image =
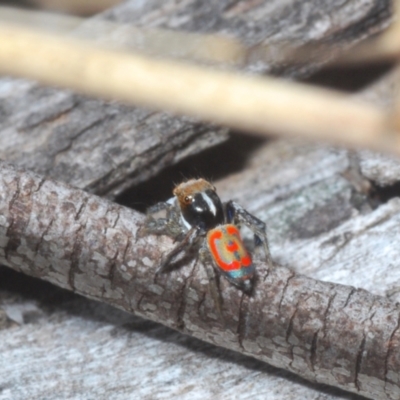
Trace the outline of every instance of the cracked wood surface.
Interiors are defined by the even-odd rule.
[[[386,399],[400,399],[399,377],[400,306],[387,299],[353,287],[318,281],[298,274],[282,266],[269,269],[264,262],[257,261],[257,281],[254,296],[248,297],[221,279],[224,321],[217,317],[213,303],[209,296],[206,274],[200,263],[191,262],[179,269],[155,279],[154,274],[160,256],[173,245],[167,237],[161,241],[154,237],[141,238],[137,235],[144,218],[140,214],[111,202],[42,178],[32,173],[18,172],[12,167],[3,164],[0,171],[1,201],[0,258],[2,263],[14,269],[51,282],[91,298],[99,300],[181,331],[208,342],[255,357],[272,365],[284,368],[312,381],[332,385],[373,398]],[[399,213],[400,200],[393,200],[388,206]]]
[[[2,78],[0,82],[0,158],[20,166],[100,195],[114,197],[128,187],[144,181],[170,165],[189,155],[227,139],[220,130],[187,118],[175,118],[169,115],[86,98],[66,91],[40,87],[32,82]],[[251,45],[262,43],[275,44],[279,47],[279,43],[327,43],[338,51],[351,45],[363,38],[381,30],[388,25],[391,11],[391,1],[357,0],[338,2],[319,0],[311,4],[302,0],[280,1],[219,1],[205,2],[194,0],[180,2],[155,0],[145,2],[130,0],[99,16],[115,21],[150,27],[160,27],[195,32],[213,32],[236,37]],[[272,58],[267,63],[260,61],[249,62],[253,70],[273,72],[277,74],[295,76],[315,70],[316,65],[292,66],[279,59],[279,51],[271,51]],[[90,19],[83,28],[90,28]]]

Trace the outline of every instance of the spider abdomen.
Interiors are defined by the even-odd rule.
[[[233,283],[246,291],[250,291],[252,286],[252,280],[254,276],[255,270],[251,257],[245,248],[238,229],[235,225],[229,224],[220,225],[215,228],[210,230],[207,235],[207,242],[208,248],[215,263],[221,272]]]

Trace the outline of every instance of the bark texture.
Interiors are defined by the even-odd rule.
[[[35,84],[21,81],[3,79],[0,83],[0,134],[1,158],[33,170],[44,175],[48,175],[96,193],[113,196],[132,184],[145,180],[167,165],[178,161],[187,155],[216,144],[226,139],[226,132],[203,125],[187,118],[174,118],[165,114],[136,109],[92,99],[87,99],[66,91],[40,87]]]
[[[373,0],[355,0],[332,3],[326,0],[307,2],[297,0],[283,1],[263,1],[233,0],[213,1],[205,3],[198,0],[179,2],[172,0],[160,4],[159,0],[146,1],[145,7],[139,7],[137,2],[127,3],[107,13],[108,17],[127,21],[140,15],[140,24],[144,26],[155,26],[186,31],[210,33],[219,33],[239,38],[250,46],[261,44],[271,45],[271,54],[265,60],[257,58],[257,53],[252,53],[255,59],[248,59],[248,67],[253,71],[274,73],[282,75],[298,76],[309,73],[326,60],[309,61],[306,65],[288,65],[279,53],[279,46],[288,44],[300,46],[305,43],[332,45],[332,53],[328,57],[333,57],[336,52],[348,47],[360,40],[383,29],[388,23],[391,17],[392,4],[390,0],[381,1]]]
[[[1,165],[0,192],[2,196],[0,206],[0,261],[14,269],[51,282],[84,295],[110,304],[220,346],[246,354],[296,373],[309,380],[332,385],[373,398],[400,399],[399,377],[400,361],[398,350],[400,343],[399,323],[400,307],[386,299],[352,287],[316,281],[281,266],[269,269],[263,262],[257,262],[257,281],[254,293],[250,298],[221,279],[223,302],[223,320],[216,315],[214,305],[208,294],[208,285],[204,269],[197,262],[188,262],[180,269],[156,278],[154,274],[160,257],[173,246],[171,241],[137,235],[144,220],[138,213],[102,199],[30,173],[18,172],[8,165]],[[400,201],[391,202],[391,208],[400,209]]]

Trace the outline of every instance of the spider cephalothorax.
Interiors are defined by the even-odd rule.
[[[210,264],[233,284],[248,294],[252,291],[255,269],[250,256],[242,241],[238,227],[243,224],[249,227],[254,233],[256,245],[263,244],[268,262],[271,263],[265,223],[252,215],[235,202],[222,203],[213,185],[204,179],[192,179],[177,185],[172,193],[176,196],[164,203],[160,203],[149,209],[146,227],[146,232],[160,235],[164,234],[179,239],[178,244],[160,263],[157,273],[166,271],[181,253],[187,252],[194,246],[198,246],[200,256],[205,264]],[[153,214],[164,209],[167,213],[166,218],[154,219]]]
[[[173,189],[173,194],[176,196],[180,209],[182,221],[188,230],[192,227],[196,227],[203,233],[219,225],[224,223],[224,213],[221,201],[216,192],[216,188],[204,179],[199,179],[197,180],[190,180],[180,184]]]

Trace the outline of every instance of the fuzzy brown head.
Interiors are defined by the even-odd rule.
[[[215,187],[209,182],[203,179],[192,179],[182,183],[175,187],[173,194],[177,197],[183,218],[188,225],[197,227],[204,231],[211,229],[218,225],[223,223],[224,219],[223,209],[221,201],[217,195]]]

